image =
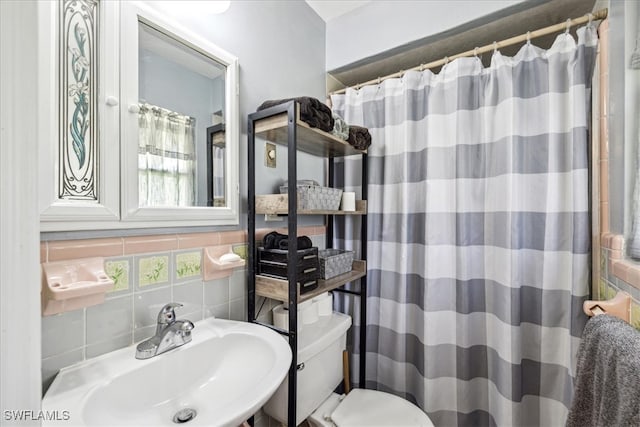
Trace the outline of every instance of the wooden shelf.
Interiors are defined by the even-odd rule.
[[[298,303],[305,301],[326,292],[337,288],[345,284],[363,277],[366,275],[366,261],[360,260],[353,260],[352,271],[327,280],[319,279],[319,286],[315,289],[302,295],[298,292]],[[288,281],[260,275],[255,275],[256,293],[257,295],[281,301],[287,304],[288,300]]]
[[[357,150],[345,141],[330,134],[316,128],[312,128],[306,123],[300,120],[298,107],[297,130],[297,149],[313,155],[325,157],[338,157],[362,154],[366,154],[367,150]],[[256,136],[281,145],[288,145],[288,117],[286,112],[277,115],[259,120],[255,122],[255,132]]]
[[[288,194],[271,194],[269,195],[256,195],[256,201],[255,205],[257,214],[282,215],[288,215]],[[356,211],[328,210],[297,210],[298,215],[365,215],[367,212],[367,202],[364,200],[356,200]]]
[[[284,230],[290,230],[297,226],[298,215],[324,215],[330,225],[334,220],[334,216],[351,215],[366,215],[368,208],[366,199],[367,168],[362,167],[363,200],[356,200],[355,212],[335,210],[302,210],[297,206],[291,206],[291,215],[289,215],[289,199],[287,194],[256,195],[256,149],[261,140],[266,140],[286,147],[288,176],[290,182],[298,179],[298,169],[295,152],[303,152],[314,156],[326,158],[329,170],[334,170],[336,157],[357,156],[366,164],[368,151],[356,149],[347,142],[327,132],[311,127],[300,119],[300,105],[293,102],[283,103],[248,115],[248,148],[249,152],[248,191],[251,197],[248,201],[249,206],[248,229],[251,235],[255,233],[256,217],[261,214],[287,216],[288,227]],[[249,296],[255,295],[283,302],[295,310],[296,305],[329,291],[338,289],[348,283],[359,280],[360,293],[344,289],[345,293],[366,294],[367,276],[366,260],[354,260],[351,271],[328,280],[318,280],[318,287],[301,295],[299,283],[289,283],[293,278],[288,275],[285,279],[253,274],[248,281]],[[360,383],[365,384],[366,361],[366,328],[361,328],[358,334],[359,348],[365,350],[360,352],[359,363],[359,375]],[[294,358],[289,371],[288,382],[290,386],[297,381],[297,363],[295,358],[298,351],[297,341],[293,339],[289,341]],[[289,426],[296,423],[296,395],[289,394],[287,401],[287,418]],[[256,321],[255,298],[249,298],[247,309],[249,321]],[[360,297],[360,324],[366,324],[366,317],[367,298]],[[361,225],[364,230],[360,237],[361,246],[366,249],[366,223],[362,218]],[[286,331],[292,336],[301,324],[299,319]],[[256,251],[254,235],[249,240],[249,251]],[[257,259],[253,259],[252,271],[256,273],[258,266]],[[290,292],[295,301],[289,301]]]

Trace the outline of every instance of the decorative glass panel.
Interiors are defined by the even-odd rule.
[[[98,200],[97,187],[97,168],[98,120],[97,116],[98,62],[98,0],[65,0],[60,3],[60,117],[59,162],[59,198],[71,200]]]

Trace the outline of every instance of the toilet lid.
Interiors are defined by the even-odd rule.
[[[387,426],[401,427],[406,426],[416,427],[420,426],[429,427],[433,426],[432,422],[422,410],[408,401],[391,394],[378,391],[362,389],[353,389],[331,414],[332,421],[339,427],[353,427],[360,426],[364,427]]]

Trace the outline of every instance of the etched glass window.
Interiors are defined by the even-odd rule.
[[[60,86],[59,90],[60,106],[59,166],[58,170],[59,178],[58,195],[60,199],[75,200],[98,200],[97,164],[98,124],[97,110],[98,70],[98,49],[99,43],[98,22],[99,4],[98,0],[65,0],[60,3],[59,65],[60,79]]]

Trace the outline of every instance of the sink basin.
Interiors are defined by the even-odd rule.
[[[271,329],[250,323],[209,318],[196,323],[191,342],[168,352],[146,360],[135,359],[135,345],[62,369],[43,398],[42,409],[45,413],[58,413],[57,420],[43,422],[43,425],[116,426],[176,426],[174,419],[176,414],[190,426],[231,426],[236,427],[256,412],[276,390],[287,374],[291,361],[291,351],[285,339]]]

